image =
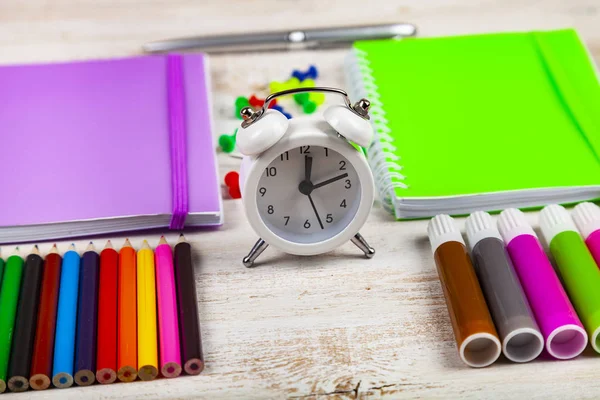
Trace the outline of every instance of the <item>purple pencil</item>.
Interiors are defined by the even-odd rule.
[[[498,228],[504,240],[516,271],[545,341],[545,347],[549,354],[558,359],[570,359],[578,356],[586,347],[588,338],[585,330],[542,247],[535,233],[527,221],[525,216],[520,210],[510,208],[502,212],[498,220]]]

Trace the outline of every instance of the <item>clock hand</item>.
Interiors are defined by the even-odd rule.
[[[313,161],[312,157],[306,156],[305,157],[305,180],[306,182],[310,182],[311,178],[312,165],[312,161]]]
[[[336,181],[347,177],[348,175],[348,173],[344,173],[344,174],[338,176],[327,180],[323,182],[313,185],[313,190],[318,188],[332,183]]]
[[[324,227],[322,223],[321,219],[318,213],[315,205],[309,193],[308,198],[309,199],[316,216],[322,230]]]

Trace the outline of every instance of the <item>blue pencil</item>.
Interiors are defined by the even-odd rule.
[[[52,381],[55,387],[60,388],[66,388],[73,385],[74,354],[75,350],[76,321],[80,264],[80,256],[75,250],[75,246],[71,245],[68,252],[64,255],[61,274],[56,329],[53,368],[53,376]]]

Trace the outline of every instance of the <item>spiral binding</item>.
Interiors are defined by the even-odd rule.
[[[400,158],[394,152],[398,149],[394,146],[385,111],[378,92],[378,87],[367,59],[367,53],[356,48],[345,58],[345,79],[351,99],[367,98],[372,105],[369,112],[374,131],[374,138],[367,151],[368,160],[372,171],[379,196],[385,209],[393,214],[397,214],[394,203],[396,188],[408,189],[404,175],[400,173],[403,167],[399,164]]]

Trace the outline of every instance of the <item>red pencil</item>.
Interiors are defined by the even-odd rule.
[[[100,255],[99,280],[98,315],[98,330],[96,378],[101,384],[109,384],[114,382],[117,377],[117,310],[118,276],[118,253],[114,250],[109,240]]]
[[[45,259],[37,323],[30,374],[30,386],[35,390],[43,390],[48,388],[51,383],[53,360],[56,319],[58,303],[62,259],[55,244]]]

